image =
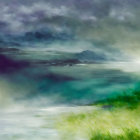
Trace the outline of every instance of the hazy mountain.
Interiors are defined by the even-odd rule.
[[[89,50],[85,50],[85,51],[80,52],[82,53],[77,53],[76,55],[77,59],[81,60],[79,61],[90,62],[99,61],[103,61],[107,60],[105,55],[103,54],[99,54],[95,52]]]

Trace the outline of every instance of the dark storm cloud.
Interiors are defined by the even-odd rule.
[[[8,74],[19,71],[20,70],[28,66],[29,64],[27,62],[21,61],[16,61],[2,54],[0,54],[0,74]]]

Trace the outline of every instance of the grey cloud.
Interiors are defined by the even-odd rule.
[[[33,32],[41,30],[46,30],[48,29],[54,32],[62,32],[71,33],[75,36],[80,40],[85,40],[87,41],[96,40],[100,42],[105,42],[109,45],[123,47],[119,44],[125,41],[125,43],[123,46],[127,46],[135,42],[138,42],[134,44],[138,49],[139,45],[139,41],[135,39],[139,34],[140,29],[139,26],[140,21],[139,20],[139,13],[140,1],[138,0],[78,0],[38,0],[0,0],[0,30],[3,34],[4,32],[13,33],[18,33]]]
[[[58,1],[54,0],[39,0],[41,1],[33,0],[28,1],[26,0],[22,1],[20,0],[16,1],[18,0],[11,1],[7,0],[5,1],[1,1],[0,4],[0,10],[1,22],[7,22],[8,25],[9,23],[9,31],[14,32],[21,32],[30,30],[41,26],[41,24],[46,24],[46,28],[48,26],[50,21],[54,24],[54,27],[61,28],[68,26],[67,27],[67,28],[71,28],[75,26],[74,31],[79,26],[85,24],[87,25],[87,21],[93,23],[97,21],[101,18],[107,17],[111,12],[112,8],[113,8],[118,4],[120,4],[120,1],[116,2],[116,0],[111,1],[109,0],[102,1],[100,0],[85,0],[77,0],[79,1],[73,0],[69,0],[65,1],[59,0]],[[125,4],[125,1],[129,2],[128,1],[130,0],[123,0]],[[123,1],[122,4],[120,5],[123,5]],[[57,19],[60,18],[59,20]]]

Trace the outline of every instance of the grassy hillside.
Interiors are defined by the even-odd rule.
[[[97,103],[97,106],[99,106],[99,109],[93,110],[94,111],[88,113],[70,114],[66,116],[63,116],[63,118],[58,124],[58,128],[62,134],[62,139],[70,139],[77,140],[77,137],[81,137],[85,140],[139,140],[140,138],[140,91],[135,91],[131,94],[127,95],[126,93],[122,95],[102,101]]]
[[[138,107],[140,103],[140,91],[136,91],[138,90],[134,91],[133,92],[128,94],[124,92],[123,94],[110,98],[100,101],[94,104],[94,105],[98,105],[103,107],[104,108],[110,108],[114,109],[115,108],[119,108],[124,107],[130,109],[134,109]]]

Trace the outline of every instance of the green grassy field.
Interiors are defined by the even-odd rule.
[[[62,139],[75,140],[79,139],[86,140],[140,140],[140,91],[133,91],[131,94],[127,95],[126,93],[122,95],[108,99],[104,100],[93,105],[95,105],[99,106],[99,109],[94,110],[90,112],[81,113],[77,114],[70,114],[63,116],[61,120],[58,124],[57,126],[60,131],[61,133],[62,131]]]

